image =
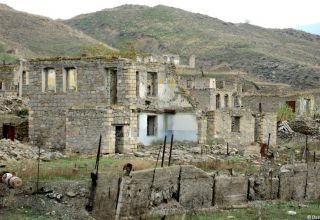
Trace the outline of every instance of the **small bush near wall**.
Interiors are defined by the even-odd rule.
[[[28,109],[27,108],[23,108],[21,109],[16,112],[17,116],[27,116],[28,114]]]
[[[296,116],[296,115],[290,107],[286,104],[277,109],[277,120],[280,121],[291,121],[295,120]]]

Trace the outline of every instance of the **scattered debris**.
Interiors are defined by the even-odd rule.
[[[289,215],[295,215],[298,214],[294,211],[290,210],[286,213]]]
[[[25,109],[27,109],[27,104],[26,100],[18,97],[12,96],[9,96],[5,97],[0,97],[0,113],[17,113],[17,114],[21,111]]]
[[[8,139],[0,139],[0,147],[1,145],[0,154],[0,162],[10,162],[19,161],[25,159],[37,159],[38,157],[38,148],[30,146],[30,145],[23,144],[16,140],[12,141]],[[52,159],[60,158],[65,157],[62,153],[56,151],[54,152],[46,151],[42,149],[41,151],[41,155],[40,159],[44,161],[49,161]]]
[[[77,196],[77,193],[72,192],[74,191],[69,191],[65,194],[69,197],[72,198]]]
[[[280,123],[279,121],[278,128],[278,136],[282,138],[292,138],[294,132],[289,125],[287,121],[281,121]]]
[[[22,186],[22,180],[18,177],[17,177],[15,172],[10,173],[8,172],[0,172],[1,181],[6,184],[9,188],[18,188]]]

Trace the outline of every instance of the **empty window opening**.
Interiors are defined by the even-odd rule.
[[[15,127],[10,124],[3,124],[3,138],[12,140],[13,141],[14,141],[16,132],[15,129]]]
[[[115,126],[115,136],[116,134],[115,141],[115,153],[123,153],[123,146],[124,142],[123,140],[124,136],[123,131],[123,126]]]
[[[234,94],[233,94],[232,98],[233,96],[233,103],[234,107],[240,107],[240,97],[238,95]]]
[[[311,107],[311,100],[310,99],[306,99],[305,97],[304,102],[304,112],[309,113],[310,113]]]
[[[137,70],[136,75],[136,96],[139,97],[140,96],[139,91],[140,86],[139,88],[140,80],[139,73]]]
[[[109,79],[109,85],[108,85],[110,88],[110,98],[111,104],[116,104],[117,102],[117,70],[115,69],[107,69],[107,72],[109,76],[108,75]]]
[[[231,127],[231,132],[238,132],[239,134],[240,130],[240,118],[242,117],[238,116],[232,116]]]
[[[25,71],[23,71],[22,74],[22,81],[23,85],[29,85],[29,73]]]
[[[150,96],[157,96],[157,73],[152,72],[148,72],[147,75],[147,95]]]
[[[216,109],[220,109],[221,105],[221,103],[219,102],[221,102],[220,98],[220,94],[217,94],[216,97]]]
[[[228,108],[229,106],[229,96],[227,95],[225,95],[224,98],[225,107]]]
[[[192,84],[193,84],[192,80],[187,80],[187,88],[192,88],[193,87]]]
[[[4,82],[0,81],[0,91],[4,91],[5,90],[4,87]]]
[[[43,74],[43,84],[42,89],[43,87],[43,92],[46,91],[56,91],[56,74],[55,69],[51,68],[45,68]]]
[[[138,113],[137,115],[137,137],[139,137],[140,133],[140,118]]]
[[[157,116],[152,115],[148,115],[150,116],[147,116],[147,136],[156,136],[157,131],[156,129],[157,125],[156,120],[157,120]]]
[[[286,105],[290,108],[291,108],[294,113],[296,112],[296,101],[286,101]]]
[[[77,70],[74,68],[66,68],[66,89],[69,90],[77,90]]]

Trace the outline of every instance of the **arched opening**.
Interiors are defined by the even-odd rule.
[[[220,94],[217,94],[216,97],[216,109],[220,109],[221,105]]]
[[[229,106],[229,96],[227,93],[224,97],[225,108],[228,108]]]

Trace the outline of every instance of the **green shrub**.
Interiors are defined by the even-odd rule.
[[[290,107],[286,104],[284,105],[283,105],[279,108],[277,110],[277,120],[280,121],[291,121],[295,120],[296,115]]]
[[[15,113],[19,116],[27,116],[28,114],[28,108],[23,108],[19,110]]]

